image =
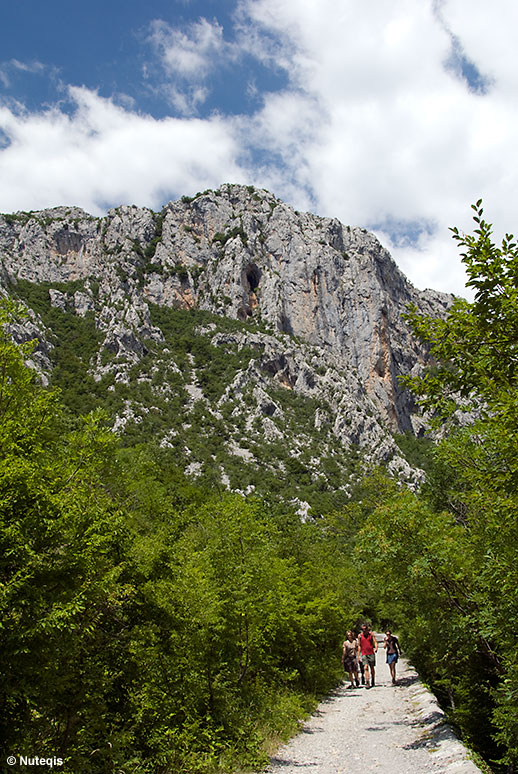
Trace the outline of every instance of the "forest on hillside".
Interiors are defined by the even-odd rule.
[[[516,546],[518,542],[518,400],[516,386],[518,326],[518,248],[510,234],[497,247],[479,201],[474,207],[476,227],[472,237],[454,231],[476,299],[470,304],[458,298],[446,320],[422,318],[410,309],[407,318],[434,355],[434,368],[407,382],[442,429],[443,440],[436,445],[416,443],[414,451],[426,463],[427,479],[418,494],[401,487],[381,469],[368,472],[352,489],[348,501],[304,522],[284,500],[267,494],[246,497],[186,477],[177,466],[174,451],[140,439],[128,444],[110,432],[108,418],[99,408],[82,417],[64,406],[57,388],[43,388],[26,364],[33,344],[14,345],[9,334],[11,321],[24,312],[14,302],[6,302],[1,313],[0,366],[0,566],[1,730],[7,753],[39,751],[64,758],[63,772],[191,773],[210,774],[258,769],[278,742],[296,730],[298,721],[340,678],[340,646],[345,630],[364,618],[396,628],[406,654],[436,693],[465,739],[497,772],[515,772],[518,765],[518,614]],[[471,422],[458,421],[460,407]]]

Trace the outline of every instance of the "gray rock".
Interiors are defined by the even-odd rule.
[[[272,384],[327,403],[315,416],[315,429],[325,426],[346,448],[357,443],[372,461],[384,460],[395,475],[408,480],[419,480],[400,455],[391,433],[423,432],[423,420],[417,416],[413,399],[401,385],[398,377],[421,368],[427,356],[413,337],[402,315],[410,302],[426,313],[444,316],[453,298],[443,293],[415,290],[374,236],[360,228],[342,225],[339,221],[296,211],[265,191],[238,185],[224,185],[218,190],[167,204],[160,214],[133,206],[120,207],[97,219],[79,209],[63,207],[0,218],[0,280],[5,288],[18,278],[55,284],[76,281],[70,294],[58,288],[49,290],[52,306],[81,315],[93,313],[104,342],[91,365],[94,379],[115,371],[115,381],[128,381],[129,368],[148,352],[149,342],[162,342],[162,332],[152,325],[148,305],[203,309],[222,316],[264,324],[264,333],[213,334],[214,347],[229,343],[254,348],[261,355],[227,387],[223,402],[232,394],[262,427],[270,440],[279,434],[280,408],[268,393]],[[250,384],[253,388],[254,409],[246,409],[242,396]]]

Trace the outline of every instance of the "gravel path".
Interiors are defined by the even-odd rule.
[[[469,759],[467,750],[454,735],[434,697],[419,681],[417,674],[404,659],[400,659],[397,666],[398,685],[392,686],[383,648],[379,649],[377,658],[376,685],[372,688],[347,689],[348,681],[323,701],[299,734],[277,752],[266,772],[270,774],[342,774],[360,771],[364,774],[382,769],[388,774],[479,774],[481,770]]]

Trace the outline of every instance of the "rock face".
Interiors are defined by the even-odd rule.
[[[150,306],[203,309],[218,316],[262,324],[264,332],[208,333],[214,346],[228,346],[228,335],[234,336],[233,347],[251,346],[261,353],[237,379],[242,387],[249,382],[258,390],[256,403],[267,427],[276,410],[265,388],[273,382],[303,395],[324,397],[331,409],[331,415],[314,417],[316,423],[328,422],[331,432],[344,444],[358,443],[374,456],[404,468],[390,435],[418,429],[411,397],[401,388],[397,376],[408,373],[425,358],[401,316],[410,302],[426,313],[444,315],[452,299],[445,294],[416,290],[401,273],[387,251],[364,229],[342,225],[339,221],[297,212],[265,191],[237,185],[225,185],[219,189],[167,204],[160,213],[128,205],[109,211],[105,218],[95,218],[78,209],[62,207],[38,212],[0,216],[1,284],[15,293],[18,279],[48,286],[51,306],[84,317],[93,312],[102,343],[90,367],[95,379],[118,368],[117,380],[149,350],[149,342],[163,343],[162,330],[151,321]],[[46,331],[40,326],[41,349],[45,348]]]

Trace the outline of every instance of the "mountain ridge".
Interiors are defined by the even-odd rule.
[[[400,385],[398,376],[420,369],[428,356],[415,340],[401,314],[411,302],[424,313],[444,316],[453,296],[414,288],[375,237],[364,229],[342,225],[338,220],[295,211],[266,191],[230,184],[167,204],[160,212],[124,205],[96,218],[73,206],[0,216],[1,286],[33,309],[31,321],[16,335],[38,339],[35,361],[48,380],[56,368],[56,348],[62,348],[67,335],[60,327],[66,317],[69,327],[89,327],[89,348],[84,365],[91,387],[121,395],[112,407],[118,432],[149,420],[149,411],[167,414],[169,404],[183,395],[177,409],[188,418],[203,408],[210,423],[224,422],[228,436],[225,453],[260,467],[260,445],[285,440],[292,459],[306,457],[303,466],[313,482],[323,475],[322,486],[332,486],[316,459],[345,455],[358,446],[368,463],[384,462],[392,473],[409,482],[418,478],[394,441],[393,434],[422,433],[424,426],[411,396]],[[288,394],[315,403],[304,428],[286,434]],[[159,428],[157,441],[181,445],[182,425],[176,417]],[[190,447],[184,456],[185,469],[193,473],[211,463],[200,461]],[[129,384],[149,385],[147,398],[120,397]],[[234,488],[224,464],[214,461],[221,483]],[[218,369],[225,376],[219,390],[209,383]],[[179,354],[178,344],[187,328],[192,339]],[[238,434],[234,432],[238,414],[245,422]],[[308,436],[319,434],[322,453]],[[253,445],[247,452],[243,440]]]

